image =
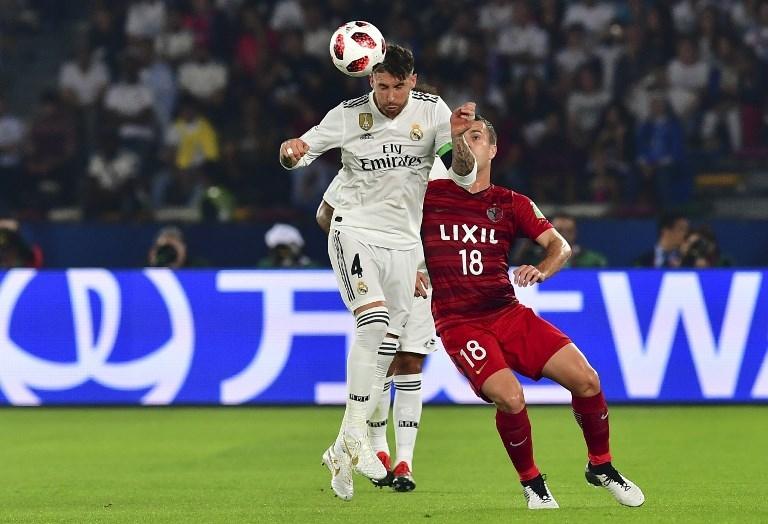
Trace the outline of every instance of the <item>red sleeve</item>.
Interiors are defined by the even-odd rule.
[[[549,229],[553,227],[536,205],[531,199],[524,195],[515,192],[512,199],[513,217],[514,225],[518,234],[534,240],[540,235]]]

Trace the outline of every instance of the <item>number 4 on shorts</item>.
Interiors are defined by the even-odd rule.
[[[360,259],[359,254],[355,254],[350,271],[351,275],[355,275],[359,278],[362,278],[363,272],[362,268],[360,264]]]

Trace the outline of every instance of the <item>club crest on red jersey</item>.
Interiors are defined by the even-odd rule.
[[[503,216],[503,212],[501,208],[497,206],[494,206],[487,209],[487,215],[490,220],[495,223],[499,221]]]

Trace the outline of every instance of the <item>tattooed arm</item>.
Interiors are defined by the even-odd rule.
[[[470,127],[475,118],[475,103],[471,102],[467,102],[452,112],[450,120],[451,127],[452,147],[452,159],[451,168],[454,173],[460,177],[466,176],[473,172],[476,164],[475,159],[463,135]]]

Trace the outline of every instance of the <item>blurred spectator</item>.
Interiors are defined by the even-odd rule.
[[[41,268],[43,259],[42,252],[38,246],[28,243],[21,234],[19,230],[19,225],[17,221],[12,219],[0,219],[0,269],[8,269],[25,267],[30,268]]]
[[[571,256],[563,267],[584,268],[591,268],[604,267],[608,265],[605,256],[597,252],[585,248],[577,243],[578,233],[576,218],[566,213],[557,213],[550,218],[551,224],[565,239],[570,244],[572,251]],[[513,264],[518,265],[528,264],[533,265],[538,264],[546,255],[545,250],[538,244],[532,241],[527,240],[516,243],[512,259]]]
[[[565,239],[570,244],[572,251],[571,256],[567,262],[565,267],[583,268],[600,267],[607,267],[607,261],[605,257],[599,253],[585,248],[577,243],[578,234],[577,223],[575,217],[564,213],[553,215],[551,222],[553,226]]]
[[[70,103],[73,107],[84,110],[95,106],[99,101],[110,80],[109,71],[103,62],[94,58],[94,54],[91,48],[84,43],[78,47],[75,58],[61,65],[59,76],[59,88],[64,101]]]
[[[718,243],[713,231],[707,226],[701,226],[690,229],[680,249],[681,253],[681,267],[703,268],[714,267],[724,267],[733,265],[731,260],[721,254]]]
[[[126,20],[125,31],[128,36],[135,38],[148,38],[153,39],[161,33],[165,25],[166,7],[166,2],[162,0],[135,0],[128,6]]]
[[[741,111],[738,103],[740,58],[732,40],[723,34],[716,38],[716,46],[713,59],[716,79],[716,95],[711,105],[704,115],[701,131],[701,137],[706,148],[710,150],[717,150],[737,152],[742,149],[742,128]],[[718,138],[723,134],[727,137],[722,147]],[[726,133],[718,133],[723,128]]]
[[[76,51],[75,59],[64,63],[60,69],[59,76],[59,90],[63,100],[75,109],[80,140],[87,155],[92,151],[96,141],[98,109],[105,89],[110,81],[110,73],[103,61],[97,58],[87,42],[81,42]]]
[[[27,189],[25,196],[30,207],[38,211],[46,211],[55,206],[65,206],[73,203],[77,185],[75,178],[78,171],[75,165],[77,148],[77,139],[75,123],[71,115],[55,92],[45,92],[41,97],[27,137],[25,163],[27,178],[24,183]]]
[[[188,4],[192,7],[189,12],[184,18],[184,26],[190,29],[194,36],[195,44],[207,48],[214,56],[221,57],[228,56],[230,49],[229,42],[227,36],[228,30],[223,14],[216,10],[212,4],[211,0],[190,0]]]
[[[315,56],[319,59],[325,60],[327,55],[326,48],[333,32],[334,25],[329,24],[320,5],[316,3],[306,3],[304,10],[305,27],[304,38],[304,49],[307,54]],[[261,22],[261,16],[255,18],[259,21],[258,34],[265,34],[265,27]]]
[[[496,52],[507,59],[513,71],[513,78],[518,78],[528,74],[534,74],[543,77],[545,73],[545,65],[549,49],[549,38],[546,32],[537,25],[534,18],[528,0],[518,0],[514,2],[513,23],[509,25],[501,26],[496,45]]]
[[[219,149],[217,133],[208,119],[200,113],[197,101],[187,97],[180,102],[179,116],[166,133],[166,144],[172,168],[157,175],[153,188],[153,202],[155,207],[161,207],[168,203],[180,203],[194,206],[202,197],[203,186],[212,164],[219,160]]]
[[[678,43],[677,57],[670,62],[667,68],[667,79],[669,87],[669,100],[678,115],[686,118],[699,107],[704,98],[710,75],[710,66],[700,58],[696,47],[691,39],[683,38]]]
[[[530,184],[534,200],[545,201],[549,200],[560,203],[572,203],[575,199],[578,174],[577,165],[577,155],[570,143],[564,128],[562,117],[556,113],[549,113],[545,121],[545,130],[538,144],[529,151],[526,162],[530,180]]]
[[[494,36],[500,31],[503,30],[513,24],[514,10],[513,4],[518,3],[511,0],[490,0],[481,4],[478,14],[478,25],[484,32],[488,32]]]
[[[645,50],[654,66],[660,66],[666,63],[671,57],[675,47],[675,34],[671,17],[668,7],[655,2],[649,6],[645,13]]]
[[[139,74],[139,64],[136,59],[125,57],[123,61],[121,74],[118,82],[112,84],[106,91],[103,104],[106,115],[103,124],[109,127],[117,127],[121,141],[121,146],[126,147],[138,154],[143,166],[149,159],[154,149],[156,135],[155,131],[154,98],[151,90],[140,81]]]
[[[449,30],[442,34],[437,43],[438,54],[444,59],[448,59],[452,61],[464,61],[469,55],[470,41],[473,35],[475,28],[471,15],[467,12],[463,11],[458,11]]]
[[[316,265],[310,258],[303,254],[304,240],[299,230],[293,226],[281,223],[277,223],[268,230],[265,236],[265,242],[269,250],[268,256],[259,261],[258,267],[263,268],[279,268],[292,269],[316,267]]]
[[[510,97],[513,103],[512,108],[513,114],[519,121],[522,128],[523,135],[528,145],[535,146],[547,130],[546,119],[547,114],[552,111],[556,103],[548,93],[542,80],[533,75],[527,75],[520,83],[519,90]]]
[[[634,200],[636,189],[630,162],[634,157],[634,125],[630,116],[623,106],[619,103],[613,103],[606,108],[601,117],[592,140],[592,151],[588,169],[593,176],[591,184],[592,197],[593,201],[612,201],[616,203],[619,198],[623,196],[625,200]]]
[[[176,269],[187,266],[187,245],[182,232],[179,228],[172,226],[168,226],[161,229],[155,239],[148,253],[148,267],[164,267]]]
[[[567,89],[571,84],[571,78],[579,68],[588,62],[591,58],[591,54],[587,45],[585,33],[583,26],[577,24],[568,27],[567,32],[566,46],[555,55],[555,63],[557,67],[557,76],[559,80],[561,89]]]
[[[213,59],[210,52],[206,46],[198,43],[195,46],[192,58],[181,65],[178,71],[178,81],[180,89],[185,93],[192,96],[206,111],[208,115],[213,117],[220,116],[218,112],[221,108],[224,102],[225,93],[228,85],[228,73],[227,68],[224,64]]]
[[[266,25],[256,8],[252,7],[244,9],[242,23],[244,29],[236,43],[234,64],[237,71],[241,74],[252,77],[258,74],[264,66],[267,55],[277,47],[276,37],[268,32]],[[324,52],[322,58],[325,58],[327,42],[331,40],[329,34],[320,50]],[[305,37],[305,49],[309,52],[308,41]],[[316,44],[312,53],[318,53]],[[312,11],[317,11],[320,7],[314,6]]]
[[[744,35],[744,43],[752,49],[761,61],[768,62],[768,1],[763,0],[759,2],[756,22],[752,26]]]
[[[665,207],[683,202],[686,198],[689,181],[686,165],[683,130],[662,96],[657,94],[651,101],[651,113],[648,119],[641,123],[637,133],[636,144],[637,163],[641,173],[645,203],[651,205],[656,202]]]
[[[0,215],[18,209],[22,203],[20,198],[24,181],[21,160],[24,141],[25,127],[21,120],[8,112],[6,97],[0,95]]]
[[[671,268],[680,267],[682,261],[681,248],[688,234],[690,227],[688,219],[679,214],[665,214],[659,219],[658,228],[658,235],[656,244],[652,250],[638,257],[635,263],[636,266],[659,268]]]
[[[117,19],[117,14],[112,12],[107,6],[103,5],[97,4],[92,11],[88,37],[89,44],[96,54],[97,58],[103,60],[110,69],[111,76],[116,76],[119,72],[119,56],[122,50],[124,43],[124,32]]]
[[[170,123],[176,102],[177,90],[174,72],[168,64],[158,56],[150,40],[140,40],[134,44],[134,52],[140,68],[139,76],[141,83],[149,89],[152,95],[154,112],[161,129],[165,131]]]
[[[591,66],[582,66],[577,75],[575,88],[568,97],[567,102],[568,124],[570,137],[573,144],[581,148],[586,147],[598,123],[600,116],[610,100],[610,94],[600,88],[597,78]]]
[[[155,49],[159,57],[174,65],[176,65],[191,56],[194,46],[194,35],[191,30],[183,26],[183,15],[180,9],[174,7],[170,7],[167,12],[166,23],[164,29],[154,40]]]
[[[115,130],[109,130],[100,134],[100,145],[98,149],[91,157],[88,165],[83,204],[83,215],[85,219],[102,219],[106,218],[117,219],[130,219],[140,206],[139,181],[139,158],[135,153],[120,147],[120,140]]]
[[[291,29],[300,29],[304,27],[304,17],[302,5],[298,0],[278,0],[273,11],[270,21],[270,26],[273,30],[280,31]]]
[[[615,71],[613,75],[614,81],[613,88],[614,98],[623,100],[633,86],[648,74],[653,64],[643,47],[644,43],[642,29],[636,25],[629,25],[624,32],[625,38],[625,44],[622,52],[615,65]]]
[[[604,34],[615,15],[614,7],[611,3],[593,0],[572,1],[566,10],[562,24],[567,26],[578,24],[582,26],[594,37],[598,38]]]

